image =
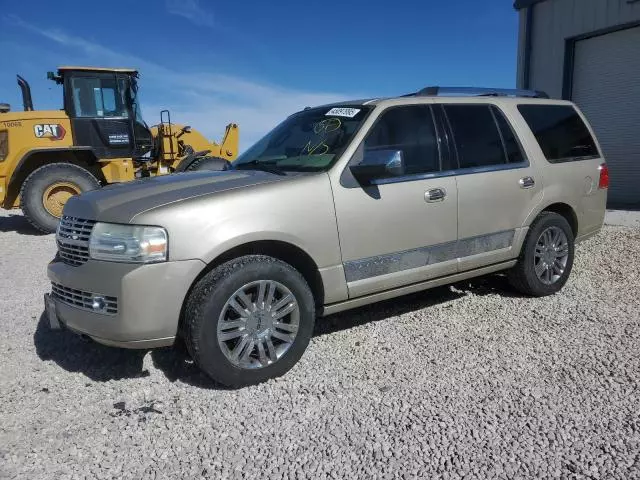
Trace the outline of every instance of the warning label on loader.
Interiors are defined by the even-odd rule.
[[[110,145],[128,145],[129,143],[129,135],[126,133],[123,133],[119,134],[109,134],[108,139]]]

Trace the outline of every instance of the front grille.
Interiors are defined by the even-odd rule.
[[[114,315],[118,313],[117,297],[110,296],[106,296],[74,289],[52,282],[52,296],[67,305],[96,313],[100,313]],[[94,308],[94,304],[97,304],[97,308]]]
[[[92,229],[96,222],[93,220],[82,219],[68,216],[63,216],[60,221],[56,236],[59,256],[64,262],[70,265],[77,266],[86,262],[89,258],[89,239]]]

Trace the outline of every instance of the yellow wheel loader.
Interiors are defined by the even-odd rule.
[[[130,68],[59,67],[57,73],[48,72],[47,78],[62,86],[64,109],[57,111],[34,111],[29,84],[18,75],[18,83],[22,91],[24,111],[12,112],[9,105],[0,103],[0,206],[5,209],[21,207],[29,222],[42,232],[55,232],[64,205],[71,196],[111,183],[129,181],[133,179],[199,169],[220,170],[237,157],[239,132],[236,124],[228,124],[221,144],[208,141],[203,135],[187,126],[172,123],[168,110],[161,111],[159,124],[150,128],[143,120],[138,99],[138,72]]]

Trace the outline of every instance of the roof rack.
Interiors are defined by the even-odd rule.
[[[492,88],[470,87],[450,87],[430,86],[422,89],[417,92],[405,96],[504,96],[517,97],[540,98],[549,98],[548,94],[542,91],[519,89]]]

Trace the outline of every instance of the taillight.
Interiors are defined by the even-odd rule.
[[[601,189],[608,189],[609,185],[609,173],[607,165],[604,163],[599,166],[600,175],[599,178],[599,183],[598,188]]]

